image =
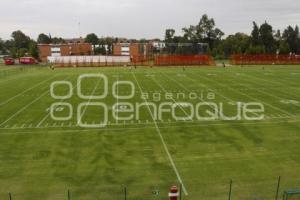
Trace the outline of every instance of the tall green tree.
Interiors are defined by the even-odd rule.
[[[165,32],[165,41],[166,43],[170,43],[174,42],[173,39],[174,41],[175,31],[174,29],[167,29]]]
[[[17,30],[19,31],[14,31],[11,36],[13,38],[14,46],[19,49],[23,48],[24,49],[28,49],[30,41],[30,37],[29,37],[22,32],[23,31]]]
[[[96,52],[96,45],[99,44],[99,39],[97,35],[93,33],[91,33],[87,35],[85,39],[85,42],[90,43],[93,45],[94,55]]]
[[[39,53],[37,45],[37,44],[38,43],[33,40],[31,40],[29,44],[29,55],[37,59],[39,58]]]
[[[273,27],[266,22],[260,26],[259,31],[259,38],[261,42],[265,49],[265,52],[268,54],[272,54],[276,53],[276,42],[273,35]]]
[[[256,22],[253,22],[253,29],[251,33],[251,44],[254,46],[261,45],[260,36],[259,27]]]
[[[188,42],[195,43],[206,43],[208,44],[210,49],[214,49],[219,43],[221,40],[222,36],[224,36],[224,33],[218,28],[216,28],[216,26],[215,22],[213,18],[209,18],[206,14],[201,17],[201,18],[198,24],[194,26],[195,25],[191,25],[187,28],[183,28],[184,38],[186,38]]]
[[[59,37],[54,37],[52,38],[51,36],[51,43],[56,44],[60,44],[65,43],[65,40],[63,38]]]
[[[0,54],[5,54],[5,45],[4,41],[0,38]]]
[[[226,39],[225,38],[222,42],[219,47],[224,53],[224,57],[227,58],[231,55],[234,54],[245,54],[249,46],[250,40],[250,36],[246,34],[242,33],[237,33],[233,35],[229,35]]]
[[[42,44],[50,44],[52,42],[51,37],[43,33],[42,33],[40,34],[39,35],[37,41],[37,43]]]
[[[288,26],[284,31],[282,37],[288,44],[292,53],[300,53],[300,46],[299,29],[297,25],[294,29],[292,26]]]

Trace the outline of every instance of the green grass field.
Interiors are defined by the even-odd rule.
[[[213,200],[228,199],[229,179],[233,180],[232,199],[274,199],[278,176],[282,177],[280,193],[285,189],[300,188],[300,66],[265,66],[264,71],[261,66],[221,68],[212,67],[192,68],[140,68],[131,70],[124,68],[50,69],[46,67],[7,67],[0,64],[0,199],[7,199],[9,191],[15,200],[55,200],[67,199],[67,190],[71,190],[71,197],[75,200],[83,199],[87,200],[100,199],[110,200],[123,199],[123,186],[128,188],[128,199],[137,200],[167,199],[168,188],[174,184],[179,185],[181,179],[188,195],[183,195],[183,199],[198,200],[198,199]],[[126,101],[130,103],[143,103],[142,94],[149,93],[149,102],[161,103],[167,100],[165,96],[156,102],[152,94],[188,94],[193,93],[205,95],[210,92],[215,94],[213,102],[226,104],[224,113],[232,116],[236,111],[234,102],[259,102],[265,106],[265,119],[258,121],[237,120],[233,121],[198,121],[196,119],[176,122],[168,112],[163,116],[163,120],[155,121],[146,106],[140,110],[140,120],[133,119],[128,121],[114,120],[111,114],[111,105],[123,101],[112,96],[112,84],[117,81],[131,81],[135,87],[134,97]],[[102,128],[83,128],[77,126],[77,106],[83,102],[102,102],[109,106],[108,125]],[[101,73],[108,77],[108,96],[102,100],[82,100],[77,95],[77,79],[80,74]],[[70,99],[62,100],[53,99],[50,95],[50,86],[52,81],[70,81],[73,85],[73,95]],[[71,103],[74,113],[69,121],[54,121],[49,114],[49,107],[56,102]],[[83,121],[93,124],[100,122],[102,111],[95,107],[85,107]],[[91,79],[82,84],[84,94],[100,94],[103,87],[101,81]],[[175,96],[167,102],[188,102],[195,104],[203,99],[188,99]],[[129,87],[119,87],[116,92],[120,95],[130,95]],[[67,116],[68,108],[58,107],[57,116]],[[67,87],[57,87],[56,94],[66,95]],[[188,110],[180,109],[175,113],[183,117]]]

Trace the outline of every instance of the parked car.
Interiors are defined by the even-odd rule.
[[[14,59],[9,57],[5,57],[4,60],[4,64],[7,65],[14,65],[15,63]]]
[[[35,58],[31,57],[22,57],[20,58],[19,59],[19,63],[22,64],[26,64],[24,65],[31,64],[38,64],[37,60]]]

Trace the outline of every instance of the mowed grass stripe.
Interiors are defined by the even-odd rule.
[[[155,129],[157,133],[158,134],[164,148],[170,162],[176,175],[179,182],[182,186],[183,191],[185,195],[189,195],[188,194],[187,190],[183,182],[178,170],[170,153],[166,143],[158,126],[155,120],[152,112],[149,106],[148,105],[148,110],[151,116],[155,126]],[[134,71],[132,74],[136,82],[141,93],[143,93],[143,91],[134,73]],[[145,99],[144,98],[145,103],[147,103],[149,102]]]
[[[250,99],[248,100],[252,100],[258,103],[262,103],[270,108],[274,109],[275,110],[279,111],[284,114],[291,116],[293,116],[295,115],[291,113],[282,109],[277,106],[275,106],[257,97],[257,94],[256,97],[253,97],[250,93],[246,94],[246,93],[241,91],[234,88],[229,87],[227,88],[238,93],[246,97]],[[199,75],[196,77],[203,78],[211,82],[215,82],[218,85],[222,87],[222,85],[221,84],[217,82],[207,78],[204,76],[199,76]],[[234,84],[237,83],[230,80],[226,79],[227,84],[228,83],[232,83]],[[192,74],[191,74],[190,75],[194,77],[196,76]]]
[[[8,117],[7,119],[0,123],[0,127],[2,126],[15,117],[24,111],[32,105],[37,102],[51,92],[50,91],[48,88],[46,91],[45,91],[36,98],[32,100],[28,103],[24,105],[24,106],[20,108]]]
[[[132,124],[113,124],[104,128],[92,129],[84,129],[76,127],[75,118],[71,119],[72,127],[68,127],[66,122],[56,124],[56,127],[50,127],[55,123],[48,117],[40,128],[26,126],[33,121],[39,122],[46,114],[45,109],[55,101],[47,95],[3,126],[10,125],[8,129],[0,128],[1,145],[0,150],[0,197],[6,198],[8,192],[12,192],[14,196],[24,199],[52,199],[63,198],[67,189],[71,190],[73,199],[95,199],[100,197],[109,200],[122,198],[122,190],[121,185],[126,185],[129,191],[129,199],[153,199],[164,200],[170,186],[177,183],[174,174],[164,150],[155,132],[156,128],[149,115],[145,114],[150,122],[144,120],[140,122],[136,121]],[[300,183],[299,174],[296,169],[300,168],[299,149],[299,111],[293,110],[294,117],[290,117],[275,110],[267,108],[266,114],[274,116],[263,121],[254,122],[236,121],[226,122],[222,121],[206,122],[193,121],[187,122],[157,122],[165,141],[188,190],[190,200],[201,198],[214,200],[226,198],[228,193],[228,179],[234,179],[233,197],[237,199],[272,199],[276,188],[276,179],[280,174],[283,178],[281,190],[288,188],[297,188]],[[166,91],[189,93],[174,82],[182,84],[189,90],[194,92],[206,88],[203,84],[222,95],[217,95],[216,101],[226,102],[230,100],[249,100],[249,98],[227,88],[231,87],[258,96],[272,105],[276,99],[261,94],[253,89],[244,90],[246,85],[256,88],[255,80],[247,81],[239,81],[245,84],[239,85],[229,81],[236,72],[241,72],[240,68],[186,68],[185,72],[178,68],[139,68],[133,71],[140,84],[143,91],[165,92],[159,85],[164,87]],[[83,73],[103,73],[109,76],[110,89],[112,82],[116,80],[114,75],[119,74],[121,80],[135,81],[129,70],[124,68],[103,68],[86,69],[79,69],[59,69],[53,71],[64,76],[71,76],[72,81]],[[27,102],[29,98],[25,96],[14,103],[2,107],[1,111],[5,113]],[[288,70],[296,72],[295,67],[279,68],[275,73],[284,73],[286,78]],[[243,73],[254,75],[262,69],[243,68]],[[188,73],[206,76],[208,80],[192,76],[193,80],[183,76]],[[75,105],[83,101],[75,97],[65,101]],[[141,102],[138,91],[130,103]],[[102,101],[110,104],[117,101],[110,96]],[[53,72],[47,69],[42,69],[43,76]],[[34,90],[38,95],[42,89],[50,89],[45,86]],[[129,91],[120,88],[118,92],[125,95]],[[25,85],[15,85],[16,90],[21,90]],[[152,192],[159,190],[159,195],[153,197]],[[294,107],[288,106],[282,109],[291,111]],[[91,92],[95,84],[89,84],[88,88]],[[168,80],[163,74],[175,80]],[[276,95],[275,91],[269,90],[271,94]],[[269,76],[265,76],[265,80],[271,80]],[[199,100],[188,101],[193,104]],[[221,86],[215,83],[219,79]],[[266,84],[265,89],[273,85]],[[155,76],[145,76],[151,73]],[[40,78],[35,77],[32,82]],[[218,74],[213,76],[206,74]],[[300,85],[296,81],[294,85]],[[90,113],[92,117],[98,117]]]
[[[282,94],[286,94],[288,96],[295,96],[292,98],[299,98],[300,94],[300,91],[295,91],[300,88],[294,86],[292,87],[287,86],[285,83],[280,83],[271,81],[268,79],[258,78],[260,77],[250,75],[248,74],[243,74],[241,75],[252,79],[254,81],[252,82],[251,80],[251,82],[258,85],[262,85],[269,89],[274,90],[280,91]],[[265,86],[265,83],[267,83],[270,85]],[[293,89],[293,92],[291,93],[290,89]],[[253,79],[255,79],[258,81],[255,81]],[[264,84],[261,83],[263,82]],[[297,81],[296,79],[295,81]]]
[[[16,95],[11,97],[8,99],[1,102],[0,101],[0,106],[3,106],[16,98],[17,98],[26,93],[38,87],[46,82],[48,82],[48,81],[53,79],[59,75],[55,75],[47,79],[42,81],[35,85],[26,89],[22,92],[17,94]]]

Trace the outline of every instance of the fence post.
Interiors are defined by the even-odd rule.
[[[179,200],[182,200],[182,184],[180,184],[179,193],[180,197],[179,195]]]
[[[231,178],[230,180],[230,184],[228,196],[228,200],[231,200],[232,188],[232,184],[233,182]]]
[[[125,185],[124,190],[124,200],[127,200],[127,187]]]
[[[68,192],[68,200],[71,200],[71,194],[69,189]]]
[[[278,200],[279,192],[281,180],[281,176],[279,176],[278,179],[277,188],[276,193],[275,200]]]
[[[13,194],[9,193],[9,200],[12,200],[12,195]]]

